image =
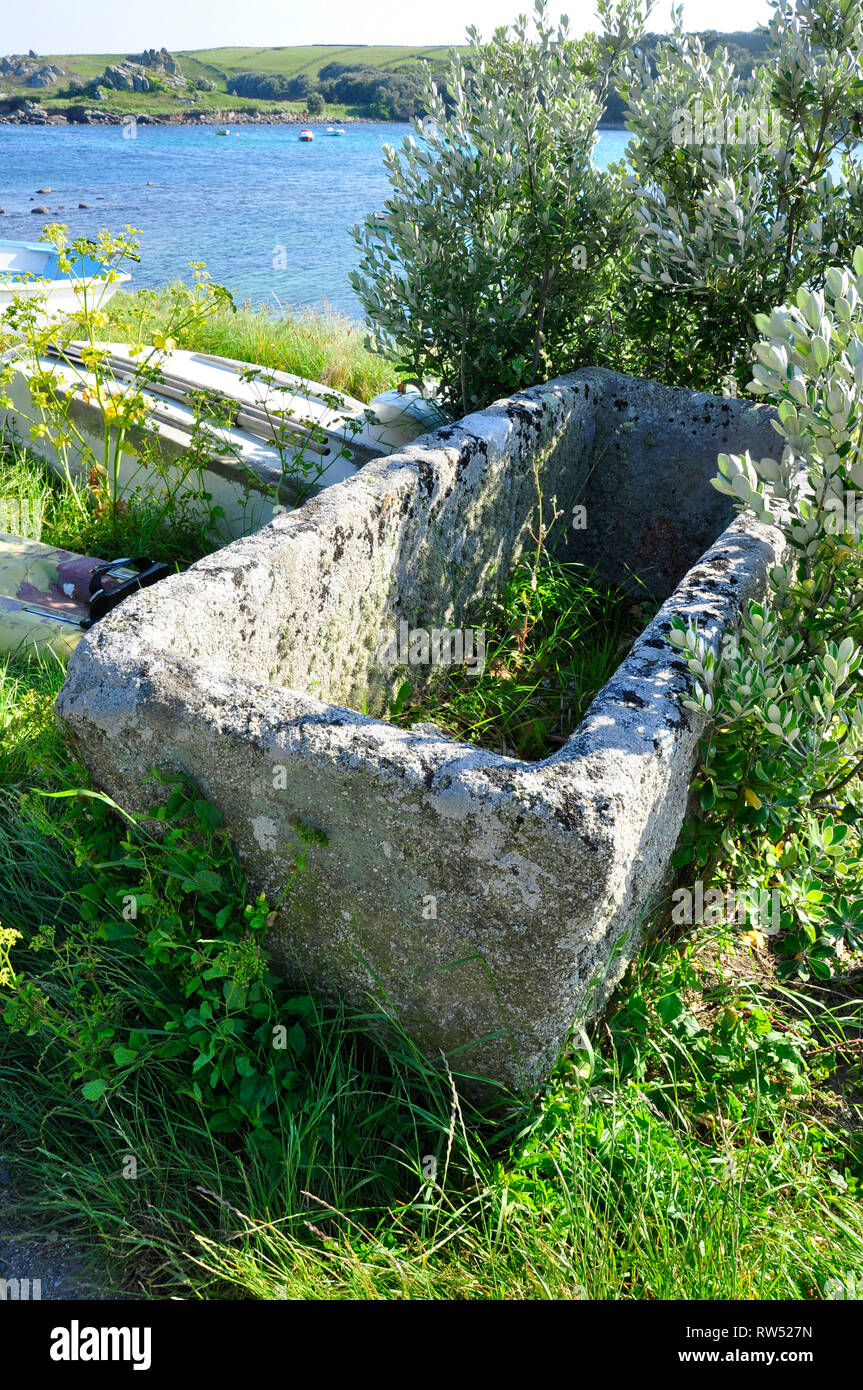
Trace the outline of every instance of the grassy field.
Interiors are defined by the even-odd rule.
[[[225,79],[233,74],[252,71],[295,76],[303,72],[315,77],[320,68],[332,62],[387,68],[417,64],[423,60],[438,63],[444,62],[450,50],[446,47],[309,45],[279,47],[203,49],[176,52],[184,75],[190,78],[207,77],[212,80]],[[39,56],[39,63],[50,63],[62,68],[70,76],[87,82],[100,75],[107,64],[119,64],[131,56],[123,53],[78,55],[58,54]],[[3,87],[14,85],[15,79],[3,77]]]
[[[193,101],[183,101],[184,93],[162,92],[138,93],[117,91],[110,93],[97,103],[100,111],[118,116],[127,115],[180,116],[191,111],[263,113],[283,116],[289,113],[300,115],[306,110],[302,102],[275,102],[229,95],[223,91],[196,93]],[[96,105],[91,100],[58,95],[52,96],[40,96],[40,103],[49,112],[62,111],[71,105]],[[340,119],[349,113],[346,107],[333,104],[326,108],[327,118]]]
[[[426,61],[436,64],[445,62],[450,50],[446,47],[370,46],[311,45],[294,47],[201,49],[177,54],[186,72],[187,58],[196,61],[206,70],[199,73],[188,66],[188,76],[215,76],[218,71],[223,77],[246,71],[274,73],[296,76],[302,72],[314,78],[321,68],[334,61],[350,65],[360,64],[383,69],[417,64]]]

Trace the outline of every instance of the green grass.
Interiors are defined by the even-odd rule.
[[[250,927],[237,926],[248,892],[241,868],[201,802],[196,823],[169,814],[160,840],[127,824],[100,801],[72,793],[87,780],[51,714],[62,671],[46,661],[0,668],[0,882],[4,925],[23,934],[11,953],[25,993],[5,987],[6,1027],[0,1026],[0,1148],[12,1151],[22,1217],[88,1241],[113,1270],[111,1286],[148,1298],[361,1299],[821,1299],[829,1279],[842,1279],[863,1265],[863,1071],[859,1062],[863,1025],[857,962],[847,962],[828,989],[778,984],[766,949],[755,950],[732,928],[696,928],[683,938],[660,931],[636,960],[604,1021],[578,1032],[538,1095],[511,1096],[481,1113],[465,1100],[459,1079],[434,1069],[385,1016],[332,1006],[267,974],[258,1004],[247,1000]],[[267,1080],[272,1020],[290,1028],[290,1059],[263,1112],[245,1091],[248,1075]],[[558,563],[538,574],[537,592],[586,605],[609,597]],[[120,905],[132,893],[141,919],[122,931]],[[205,1088],[196,1058],[211,1053],[220,1070]],[[203,950],[215,964],[215,989],[201,965],[187,967]],[[232,940],[246,943],[233,965],[218,967]],[[130,1153],[138,1165],[133,1181],[119,1171]],[[238,1118],[224,1127],[226,1094]],[[553,633],[553,615],[536,621]]]
[[[173,498],[168,505],[162,499],[131,495],[115,507],[106,507],[98,494],[81,484],[73,488],[19,441],[0,442],[0,496],[40,502],[44,508],[40,538],[44,544],[99,558],[114,558],[121,555],[148,555],[151,559],[165,561],[182,568],[211,552],[215,541],[208,528],[181,499]]]
[[[181,911],[190,931],[207,937],[210,906],[244,900],[243,873],[223,847],[200,848],[221,878],[219,889],[178,882],[194,871],[196,837],[185,833],[167,846],[127,829],[99,801],[46,799],[28,791],[38,769],[41,792],[72,788],[81,777],[49,715],[59,673],[44,665],[0,671],[0,858],[5,926],[20,930],[31,947],[12,950],[16,968],[78,1032],[73,1047],[18,1020],[0,1031],[0,1145],[13,1150],[22,1215],[68,1235],[89,1236],[113,1261],[115,1285],[146,1297],[366,1299],[813,1299],[863,1262],[859,1076],[842,1099],[857,1118],[834,1114],[829,1084],[860,1041],[861,1003],[775,990],[740,940],[701,928],[689,943],[659,938],[637,960],[606,1023],[577,1037],[542,1091],[481,1114],[392,1027],[380,1018],[329,1006],[274,982],[261,1030],[275,1017],[291,1027],[292,1079],[266,1117],[275,1161],[246,1124],[229,1133],[214,1127],[214,1113],[193,1094],[195,1052],[223,1035],[220,1016],[192,1024],[196,1045],[164,1049],[158,1013],[173,990],[194,1010],[198,998],[169,954],[157,971],[146,963],[146,941]],[[87,1099],[75,1061],[82,1048],[110,1082],[102,1099]],[[118,893],[140,893],[142,920],[132,937],[116,933]],[[111,1052],[149,1019],[148,1053],[137,1068]],[[137,1159],[137,1178],[123,1181],[119,1168],[128,1153]]]
[[[65,110],[70,105],[98,106],[99,110],[111,115],[139,115],[177,116],[196,110],[203,110],[214,113],[228,110],[278,114],[292,112],[298,115],[306,110],[304,104],[297,102],[278,103],[230,95],[223,92],[198,92],[193,103],[183,103],[179,98],[193,94],[182,91],[140,93],[104,90],[109,94],[97,103],[87,98],[48,94],[40,98],[40,102],[49,112]],[[335,112],[338,107],[327,107],[327,112]]]
[[[106,66],[124,61],[126,55],[112,54],[81,54],[83,55],[40,56],[39,60],[40,64],[52,64],[61,68],[71,77],[77,78],[83,82],[90,81],[103,73]],[[61,84],[66,79],[62,78],[58,80]],[[49,93],[51,89],[43,89]],[[10,83],[15,79],[10,79]]]
[[[295,317],[279,316],[266,306],[258,310],[244,304],[235,312],[225,309],[175,336],[179,347],[215,354],[295,374],[308,381],[321,382],[364,401],[397,384],[401,376],[387,359],[366,350],[364,329],[333,309],[323,313],[308,312]],[[166,329],[171,311],[170,292],[139,291],[135,294],[118,293],[106,308],[109,324],[104,333],[105,340],[151,342],[153,333]]]
[[[175,52],[185,76],[191,78],[205,77],[218,81],[240,72],[261,72],[294,76],[304,73],[315,77],[320,68],[332,62],[367,65],[384,69],[416,64],[422,61],[445,62],[450,51],[448,46],[377,45],[307,45],[301,46],[203,49]],[[115,65],[126,60],[130,55],[126,53],[109,54],[61,55],[40,55],[39,63],[49,63],[63,68],[70,76],[89,81],[99,76],[108,64]],[[15,79],[4,79],[4,85],[14,85]]]
[[[565,743],[583,717],[589,704],[613,673],[648,620],[650,604],[636,601],[617,587],[599,581],[587,567],[548,555],[523,561],[504,585],[490,614],[480,616],[475,624],[486,631],[486,662],[481,675],[462,667],[443,671],[428,691],[413,698],[403,686],[393,712],[397,722],[405,726],[429,719],[455,738],[479,744],[504,755],[533,760],[543,759]]]

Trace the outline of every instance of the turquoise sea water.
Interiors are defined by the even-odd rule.
[[[346,276],[357,260],[349,228],[384,203],[389,186],[380,156],[383,142],[398,144],[409,129],[406,125],[348,124],[344,138],[327,137],[325,125],[315,125],[314,143],[299,143],[297,126],[239,126],[226,137],[216,135],[216,127],[138,127],[130,139],[128,127],[0,127],[0,238],[37,240],[46,220],[65,221],[72,235],[92,236],[104,226],[115,233],[128,224],[141,229],[142,263],[133,272],[133,286],[157,287],[177,278],[190,278],[189,261],[204,260],[213,279],[229,286],[237,300],[292,308],[327,303],[357,318],[361,313]],[[602,132],[597,150],[598,165],[620,157],[627,139],[624,132]],[[33,205],[48,206],[51,218],[32,214]],[[36,193],[47,185],[51,194]]]

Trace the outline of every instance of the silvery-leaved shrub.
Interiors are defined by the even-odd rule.
[[[419,380],[439,383],[444,402],[461,414],[500,395],[594,359],[597,328],[613,281],[625,260],[631,212],[613,177],[594,168],[592,154],[611,70],[641,21],[638,0],[600,0],[607,31],[602,41],[572,41],[564,18],[555,29],[546,22],[544,0],[535,7],[535,35],[523,17],[484,44],[475,30],[469,30],[467,52],[453,56],[444,80],[430,78],[423,99],[429,115],[397,149],[385,147],[384,157],[392,188],[384,209],[353,230],[362,258],[350,280],[365,310],[377,348],[390,353]]]
[[[429,116],[399,148],[385,150],[392,190],[383,210],[354,230],[361,258],[352,280],[378,348],[391,354],[417,379],[439,382],[445,401],[459,413],[504,393],[585,364],[609,366],[680,385],[737,392],[747,384],[753,317],[764,304],[782,302],[800,287],[820,288],[828,265],[847,259],[863,235],[863,177],[859,154],[863,123],[863,13],[858,0],[772,0],[768,53],[751,74],[740,71],[728,53],[683,32],[680,9],[671,35],[639,48],[645,20],[640,0],[600,0],[600,34],[573,41],[564,21],[554,30],[539,3],[534,34],[523,19],[485,44],[470,30],[468,48],[423,95]],[[613,80],[626,102],[629,139],[625,161],[598,171],[592,161],[602,107]]]
[[[686,658],[695,684],[687,705],[712,720],[699,771],[701,806],[707,817],[688,852],[708,878],[722,860],[754,887],[779,890],[783,947],[791,968],[825,977],[834,954],[863,948],[863,870],[861,774],[863,770],[863,248],[857,248],[851,266],[826,270],[824,291],[799,289],[791,302],[756,318],[760,334],[751,389],[777,407],[777,457],[721,456],[714,485],[744,509],[778,528],[786,544],[763,601],[748,603],[739,632],[727,634],[719,651],[694,624],[674,623],[670,638]]]
[[[653,63],[639,50],[621,52],[620,87],[628,106],[628,181],[638,226],[637,278],[629,298],[625,337],[643,343],[641,374],[708,389],[744,387],[750,372],[751,326],[756,312],[766,304],[782,302],[802,286],[821,288],[828,265],[847,259],[863,236],[863,187],[860,149],[863,78],[863,11],[858,0],[772,0],[767,58],[747,78],[738,71],[724,48],[710,54],[699,37],[683,33],[681,9],[674,11],[674,33],[658,46]]]

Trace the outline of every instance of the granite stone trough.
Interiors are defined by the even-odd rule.
[[[742,517],[709,485],[719,451],[775,454],[777,438],[769,408],[588,369],[518,394],[366,467],[302,506],[130,600],[95,627],[76,648],[57,704],[98,783],[123,805],[145,808],[154,794],[151,768],[182,770],[221,810],[254,889],[279,899],[308,826],[317,833],[270,933],[271,954],[287,975],[361,1006],[378,999],[431,1056],[484,1080],[518,1088],[535,1083],[554,1060],[576,1018],[603,1005],[636,948],[646,919],[668,882],[670,860],[681,828],[702,725],[681,703],[688,672],[667,638],[672,615],[698,616],[717,642],[747,597],[759,593],[781,544],[777,532]],[[571,558],[587,561],[612,581],[642,583],[662,605],[567,743],[545,762],[527,763],[454,741],[430,726],[404,731],[381,718],[404,673],[381,659],[382,644],[399,628],[460,628],[490,602],[536,526],[537,488],[563,512]]]

